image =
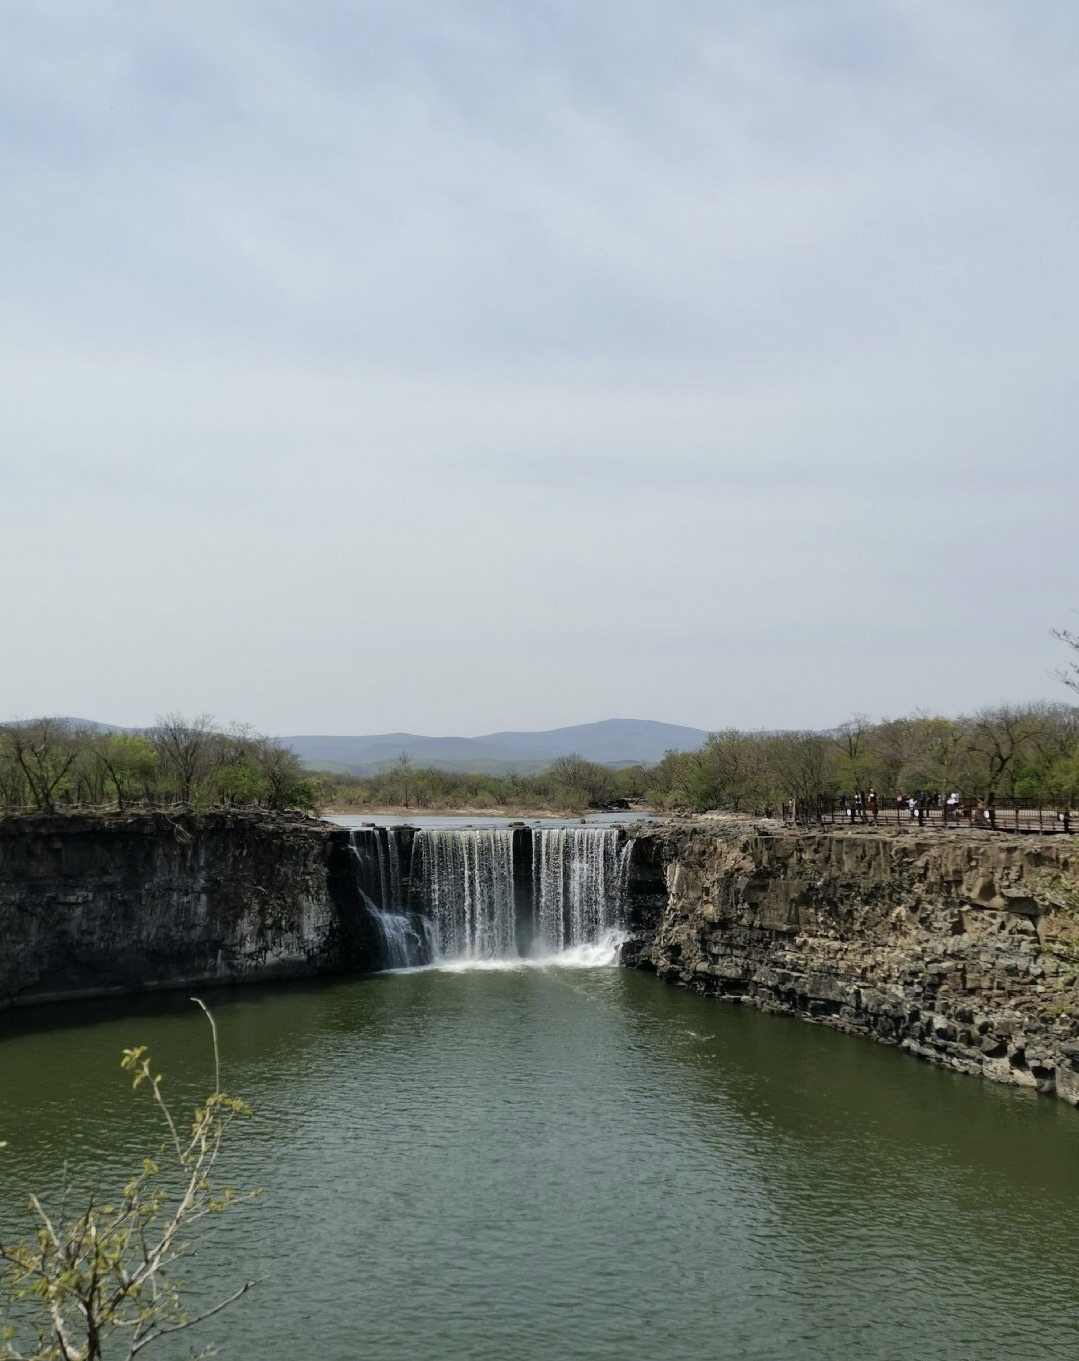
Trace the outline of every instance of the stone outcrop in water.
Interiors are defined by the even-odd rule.
[[[631,960],[684,987],[777,1012],[784,1012],[893,1044],[959,1071],[1028,1086],[1079,1104],[1079,850],[1073,837],[1036,840],[970,833],[909,834],[883,831],[800,832],[733,824],[716,828],[664,827],[642,835],[638,851],[664,866],[668,896],[656,933]]]
[[[344,830],[315,820],[239,813],[179,814],[136,813],[123,815],[8,816],[0,822],[0,1005],[194,983],[239,981],[311,974],[370,963],[376,948],[368,918],[360,909]]]

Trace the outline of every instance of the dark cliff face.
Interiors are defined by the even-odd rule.
[[[629,830],[633,843],[626,888],[627,926],[631,935],[621,948],[620,962],[625,966],[651,968],[651,947],[663,920],[668,901],[668,892],[666,879],[667,865],[671,855],[671,845],[667,835],[656,835],[650,824],[639,824]]]
[[[314,820],[222,813],[202,814],[10,816],[0,821],[0,1007],[28,1001],[201,982],[223,982],[302,975],[364,966],[373,958],[366,913],[360,912],[345,831]]]
[[[658,929],[636,962],[683,986],[768,1010],[788,1013],[894,1044],[960,1071],[1035,1088],[1079,1104],[1079,857],[1072,837],[1039,840],[940,833],[919,836],[882,832],[780,832],[744,826],[657,829],[651,854],[664,860],[668,897]]]

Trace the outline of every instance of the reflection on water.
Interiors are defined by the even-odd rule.
[[[499,968],[425,969],[348,983],[222,993],[215,1000],[228,1081],[257,1111],[234,1150],[230,1177],[268,1188],[264,1200],[225,1225],[196,1264],[203,1277],[267,1276],[252,1298],[220,1318],[216,1333],[225,1356],[509,1361],[713,1357],[847,1361],[1030,1360],[1079,1356],[1079,1112],[1014,1090],[978,1084],[849,1037],[685,995],[646,976],[605,968],[530,967],[520,961]],[[121,1046],[148,1042],[175,1092],[192,1097],[210,1076],[203,1026],[188,1003],[162,998],[4,1017],[0,1135],[13,1143],[0,1165],[1,1216],[9,1222],[29,1185],[47,1186],[66,1157],[75,1180],[118,1178],[153,1138],[147,1109],[133,1102],[117,1065]]]

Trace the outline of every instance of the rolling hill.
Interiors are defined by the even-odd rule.
[[[336,735],[290,735],[282,738],[310,767],[367,774],[389,767],[404,753],[417,765],[469,772],[526,774],[547,767],[560,756],[576,753],[587,759],[611,766],[655,763],[668,749],[691,750],[700,746],[708,734],[704,730],[645,720],[614,719],[538,732],[505,731],[472,738],[423,736],[404,732],[358,736]]]

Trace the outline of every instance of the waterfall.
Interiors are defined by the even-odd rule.
[[[576,949],[581,963],[613,959],[617,934],[624,924],[627,883],[632,841],[621,842],[618,828],[578,828],[490,829],[424,829],[415,834],[411,872],[412,902],[431,919],[437,961],[446,962],[517,962],[563,956]]]
[[[349,845],[356,864],[356,884],[365,905],[379,932],[382,943],[382,965],[386,968],[403,968],[429,962],[436,953],[429,921],[421,915],[407,911],[401,873],[400,850],[395,829],[370,827],[350,830]]]
[[[537,927],[535,938],[542,949],[549,952],[596,943],[622,926],[632,842],[619,847],[617,832],[609,828],[533,828],[532,844],[533,902]]]
[[[513,831],[497,829],[424,829],[418,832],[413,843],[413,886],[416,882],[416,860],[420,861],[423,909],[430,917],[438,956],[443,959],[497,959],[517,955],[514,879]]]
[[[376,910],[372,913],[379,927],[382,938],[385,968],[391,969],[412,967],[429,962],[437,953],[430,922],[419,914],[398,913]]]
[[[615,827],[420,828],[415,830],[374,827],[353,829],[349,838],[360,896],[380,936],[382,968],[395,969],[421,965],[510,967],[553,961],[580,965],[613,963],[626,921],[627,886],[632,844]],[[401,851],[408,857],[406,875]]]

